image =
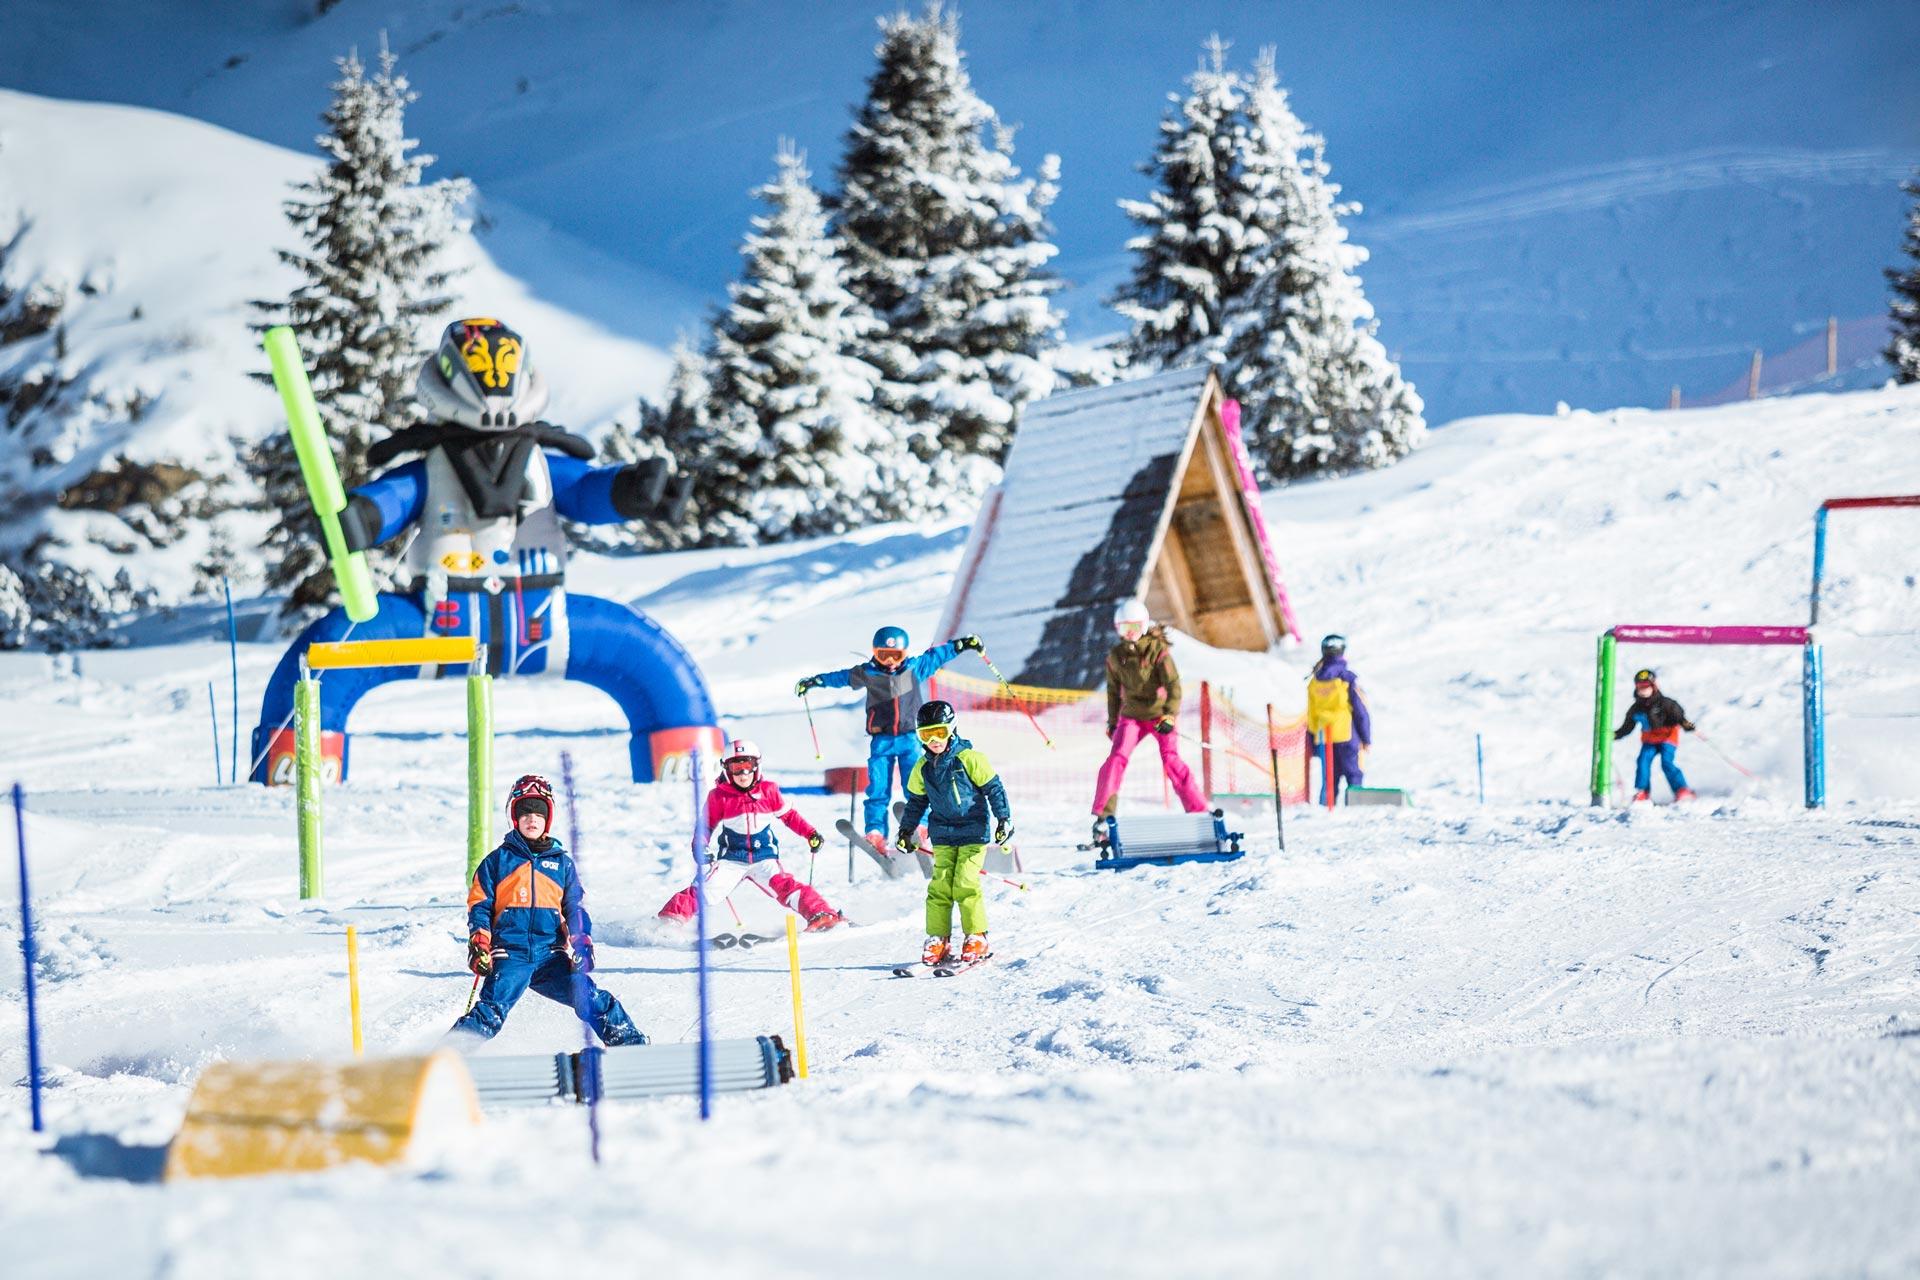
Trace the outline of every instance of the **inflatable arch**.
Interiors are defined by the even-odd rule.
[[[515,656],[526,657],[511,643],[488,643],[486,665],[492,676],[559,677],[591,685],[611,696],[628,719],[631,775],[636,783],[656,780],[668,760],[699,747],[717,752],[720,742],[717,718],[705,681],[691,656],[670,634],[641,612],[596,596],[564,595],[566,645],[556,671],[549,661],[536,673],[514,663]],[[307,627],[283,656],[268,684],[253,741],[253,781],[266,784],[290,782],[294,746],[291,719],[301,656],[314,641],[394,639],[433,634],[420,598],[382,593],[376,617],[356,626],[338,608]],[[322,746],[328,772],[346,780],[350,760],[347,727],[353,708],[370,690],[392,681],[414,678],[463,677],[471,673],[465,665],[430,668],[384,667],[327,671],[320,681]],[[505,599],[506,612],[515,612],[516,600]],[[488,611],[477,607],[473,613],[486,618]],[[490,628],[479,627],[483,643]]]

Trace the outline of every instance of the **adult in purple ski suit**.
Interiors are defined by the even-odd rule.
[[[1307,728],[1312,741],[1314,757],[1323,763],[1321,800],[1329,799],[1336,784],[1343,780],[1348,787],[1364,785],[1360,752],[1371,744],[1370,716],[1357,684],[1357,677],[1346,664],[1344,636],[1330,635],[1323,639],[1321,657],[1308,681]],[[1326,774],[1326,749],[1330,744],[1332,756],[1331,778]]]

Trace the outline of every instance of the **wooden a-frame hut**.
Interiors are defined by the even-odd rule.
[[[989,494],[973,526],[943,617],[940,636],[979,632],[1013,683],[1067,689],[1092,689],[1102,684],[1115,607],[1128,598],[1144,598],[1153,617],[1217,647],[1263,652],[1297,629],[1258,504],[1258,491],[1238,429],[1238,405],[1224,398],[1212,368],[1199,367],[1052,397],[1027,408],[1008,457],[1002,482]]]

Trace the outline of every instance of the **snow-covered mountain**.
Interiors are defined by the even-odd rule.
[[[197,568],[221,545],[243,549],[256,537],[255,517],[232,510],[212,520],[188,518],[205,506],[234,506],[254,491],[237,461],[235,445],[284,426],[276,395],[249,375],[264,370],[248,302],[284,296],[295,280],[273,253],[297,244],[279,204],[320,161],[179,115],[133,107],[64,102],[0,90],[0,290],[51,311],[30,332],[0,346],[0,384],[14,387],[0,412],[7,434],[0,458],[0,551],[40,546],[48,557],[112,579],[121,570],[168,603],[194,590]],[[472,236],[464,236],[449,255],[467,270],[455,285],[464,311],[509,315],[527,334],[554,387],[552,419],[593,434],[618,416],[635,417],[638,397],[657,388],[667,367],[660,350],[550,301],[548,288],[645,290],[637,273],[570,248],[553,252],[537,286],[502,271]],[[242,586],[254,568],[241,559]]]
[[[964,41],[980,93],[1019,128],[1020,156],[1061,155],[1062,193],[1053,209],[1075,336],[1116,328],[1100,301],[1126,272],[1119,196],[1139,196],[1156,118],[1212,31],[1232,41],[1241,64],[1272,43],[1296,111],[1327,138],[1334,179],[1366,207],[1353,238],[1375,252],[1364,273],[1388,349],[1402,356],[1436,423],[1473,413],[1664,404],[1671,384],[1702,397],[1742,377],[1751,350],[1785,351],[1826,324],[1881,317],[1905,208],[1896,184],[1920,159],[1920,80],[1910,73],[1920,8],[1897,0],[1819,7],[1778,0],[1520,8],[1492,0],[1374,6],[1361,24],[1348,5],[1229,0],[1148,6],[1120,0],[985,0],[963,6]],[[660,346],[718,298],[779,137],[793,137],[827,175],[871,64],[875,16],[898,7],[892,0],[826,5],[800,0],[715,0],[703,4],[370,0],[264,5],[241,0],[162,6],[118,0],[12,0],[0,20],[0,87],[157,106],[304,151],[324,103],[332,56],[388,39],[423,96],[410,117],[428,149],[477,182],[503,220],[484,240],[495,261],[568,309]],[[553,248],[578,244],[652,275],[640,291],[548,278]],[[1844,348],[1842,365],[1875,358],[1871,333]],[[549,233],[531,240],[504,216],[508,204]]]
[[[338,1276],[361,1272],[521,1276],[560,1266],[678,1276],[768,1272],[840,1280],[969,1270],[991,1276],[1909,1274],[1920,1261],[1920,1074],[1919,901],[1920,601],[1911,510],[1836,516],[1821,634],[1828,651],[1831,809],[1800,809],[1795,655],[1785,650],[1640,650],[1710,738],[1682,746],[1699,804],[1591,810],[1584,794],[1594,635],[1612,622],[1803,622],[1814,505],[1837,493],[1920,491],[1920,387],[1695,410],[1469,420],[1389,472],[1296,486],[1267,498],[1266,514],[1305,626],[1347,632],[1377,730],[1369,781],[1414,788],[1417,809],[1289,810],[1282,856],[1267,811],[1241,815],[1254,852],[1242,862],[1109,874],[1084,863],[1085,793],[1040,786],[1046,753],[1021,717],[963,722],[1008,780],[1031,890],[987,886],[995,961],[952,984],[890,978],[920,944],[920,884],[848,878],[842,848],[789,859],[859,925],[802,940],[812,1079],[767,1093],[723,1095],[705,1126],[686,1097],[603,1106],[597,1167],[577,1108],[506,1112],[419,1177],[369,1170],[186,1186],[146,1182],[199,1070],[217,1059],[343,1057],[349,1044],[342,931],[357,926],[369,1053],[430,1045],[466,1000],[460,856],[466,762],[458,681],[383,687],[355,712],[354,780],[326,795],[327,899],[297,903],[291,790],[209,786],[208,684],[226,721],[227,653],[212,609],[148,622],[136,648],[70,655],[0,654],[0,701],[28,731],[0,737],[0,779],[22,778],[39,923],[48,1134],[27,1132],[19,968],[0,968],[0,1222],[12,1275]],[[842,664],[880,622],[928,637],[960,554],[961,531],[897,526],[784,547],[580,561],[580,586],[645,607],[694,650],[730,729],[758,738],[783,782],[818,777],[793,678]],[[500,683],[495,786],[573,753],[600,979],[658,1040],[682,1041],[696,1024],[694,956],[652,916],[689,875],[687,786],[627,784],[625,731],[611,702],[585,687]],[[739,949],[717,955],[711,982],[716,1035],[788,1034],[792,995],[779,958]],[[1183,672],[1297,709],[1303,656],[1218,655],[1180,641]],[[485,1054],[551,1053],[580,1045],[569,1010],[529,996]],[[864,751],[856,705],[814,695],[828,765]],[[243,727],[282,647],[275,641],[240,645]],[[765,897],[735,900],[750,929],[781,928]],[[841,797],[798,797],[817,825],[845,812]],[[1475,803],[1474,734],[1486,743],[1487,804]],[[0,952],[15,955],[12,911],[0,913]]]

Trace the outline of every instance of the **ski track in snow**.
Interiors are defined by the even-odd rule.
[[[1908,391],[1689,413],[1464,423],[1391,472],[1279,491],[1268,508],[1306,624],[1347,632],[1381,732],[1373,780],[1413,785],[1420,809],[1289,812],[1283,856],[1261,811],[1244,818],[1253,854],[1238,863],[1100,873],[1079,862],[1080,806],[1014,795],[1032,892],[987,885],[996,959],[963,982],[893,980],[921,939],[919,880],[888,883],[831,841],[812,870],[857,926],[804,938],[811,1081],[720,1099],[707,1126],[687,1098],[603,1107],[604,1168],[593,1170],[578,1108],[505,1113],[431,1169],[163,1187],[139,1180],[177,1125],[196,1072],[218,1058],[338,1056],[347,1046],[344,927],[360,930],[366,1039],[375,1053],[429,1046],[465,1004],[461,691],[455,684],[384,689],[356,714],[352,783],[326,795],[326,899],[297,902],[290,792],[209,786],[205,683],[225,689],[225,648],[202,640],[69,658],[0,654],[0,694],[20,731],[0,742],[0,777],[25,781],[39,923],[49,1135],[26,1132],[19,971],[0,973],[0,1217],[11,1276],[340,1274],[376,1269],[492,1276],[582,1264],[680,1276],[744,1269],[836,1278],[966,1268],[990,1275],[1299,1275],[1899,1274],[1920,1259],[1920,817],[1911,798],[1917,704],[1910,515],[1835,524],[1828,602],[1833,809],[1799,809],[1797,656],[1674,649],[1653,655],[1715,743],[1762,774],[1749,783],[1690,741],[1682,757],[1703,797],[1691,808],[1588,808],[1583,793],[1594,633],[1611,621],[1792,622],[1803,616],[1811,504],[1829,493],[1915,488]],[[958,550],[957,533],[894,530],[793,548],[581,563],[582,587],[640,599],[689,642],[787,779],[814,768],[792,674],[838,665],[880,620],[927,635]],[[695,1026],[694,955],[652,913],[689,876],[687,784],[627,785],[625,738],[591,689],[500,686],[496,784],[574,753],[600,978],[659,1040]],[[790,1033],[784,947],[770,944],[712,957],[715,1034]],[[571,1012],[529,995],[485,1054],[550,1052],[579,1043]],[[1296,697],[1301,658],[1253,659],[1191,647],[1189,668]],[[824,698],[814,708],[832,762],[859,745],[857,712]],[[253,703],[280,646],[242,646],[242,696]],[[735,900],[751,931],[780,931],[772,904],[748,891]],[[1489,806],[1474,805],[1474,730],[1487,732]],[[800,808],[826,829],[845,801],[804,795]]]

